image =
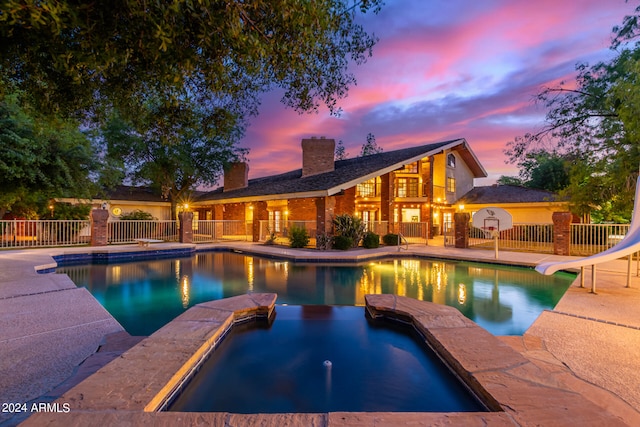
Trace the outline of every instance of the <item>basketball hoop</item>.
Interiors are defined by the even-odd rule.
[[[498,241],[501,231],[511,229],[513,226],[511,214],[501,208],[489,207],[480,210],[473,215],[472,226],[481,229],[485,235],[485,238],[494,238],[495,258],[498,259]]]

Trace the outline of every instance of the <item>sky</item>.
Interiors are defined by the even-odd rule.
[[[369,132],[375,136],[377,144],[385,151],[465,137],[488,174],[488,178],[476,179],[475,185],[489,185],[502,175],[517,176],[517,167],[505,162],[504,150],[508,141],[540,128],[544,124],[545,107],[535,103],[535,96],[543,87],[556,86],[561,82],[575,82],[577,63],[593,64],[613,58],[614,53],[609,49],[613,26],[621,23],[624,16],[632,13],[638,2],[621,0],[387,0],[378,14],[367,14],[361,19],[365,29],[380,38],[366,64],[351,68],[358,83],[350,88],[348,97],[338,102],[343,111],[340,117],[331,116],[325,107],[317,113],[300,114],[280,104],[281,94],[276,91],[264,94],[259,115],[252,119],[240,146],[251,149],[248,156],[250,179],[301,168],[301,139],[316,136],[342,140],[349,158],[357,156]]]

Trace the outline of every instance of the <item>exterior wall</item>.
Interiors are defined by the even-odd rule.
[[[233,203],[224,205],[224,210],[223,219],[228,220],[245,221],[246,219],[245,212],[246,208],[244,203]]]
[[[447,175],[456,179],[456,190],[454,194],[447,193],[447,202],[451,204],[455,203],[460,198],[465,194],[472,190],[474,186],[474,178],[473,174],[467,165],[455,151],[450,152],[456,157],[456,167],[454,168],[447,167]]]
[[[292,199],[288,201],[288,220],[312,221],[316,220],[316,203],[315,198],[305,198],[303,199]]]
[[[94,201],[92,204],[95,209],[100,209],[103,203],[107,203],[107,209],[109,213],[109,221],[117,221],[122,214],[124,214],[139,210],[149,213],[155,218],[159,220],[171,220],[171,206],[170,202],[162,203],[126,201],[110,200],[112,201]]]
[[[552,216],[554,212],[563,212],[568,210],[568,204],[558,203],[542,202],[544,203],[515,203],[511,204],[507,203],[497,204],[481,204],[465,205],[462,211],[472,214],[483,208],[490,207],[498,207],[504,209],[512,215],[512,219],[514,223],[545,224],[549,224],[553,223]]]
[[[343,194],[335,196],[335,210],[334,214],[337,215],[349,214],[352,215],[355,213],[356,207],[355,201],[356,199],[356,186],[344,190]]]

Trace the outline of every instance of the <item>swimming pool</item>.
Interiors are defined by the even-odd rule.
[[[405,412],[477,412],[486,410],[426,345],[413,328],[388,321],[365,318],[363,307],[331,306],[278,306],[273,323],[262,320],[235,326],[221,345],[215,350],[168,410],[182,412],[282,413],[293,412],[320,413],[341,411],[360,412],[382,411]]]
[[[298,263],[229,252],[201,252],[189,257],[117,263],[80,265],[59,267],[56,272],[68,274],[78,286],[85,286],[95,297],[123,326],[131,335],[149,335],[192,306],[201,302],[252,292],[274,292],[278,294],[278,304],[301,305],[364,305],[364,294],[389,293],[453,306],[469,318],[495,335],[521,335],[544,310],[553,308],[575,278],[573,274],[559,273],[552,276],[542,276],[532,269],[470,262],[411,258],[387,259],[355,265],[342,264]]]

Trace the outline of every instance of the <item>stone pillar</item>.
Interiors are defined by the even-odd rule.
[[[470,213],[465,213],[459,212],[454,214],[454,222],[455,248],[467,248],[469,247]]]
[[[109,212],[105,209],[93,209],[90,214],[91,226],[91,246],[106,246],[108,243],[108,229],[107,224],[109,216]]]
[[[253,205],[254,206],[253,213],[252,242],[258,242],[260,239],[260,225],[261,221],[268,221],[269,217],[267,207],[267,202],[262,201],[258,202],[254,202]]]
[[[193,243],[193,212],[179,212],[178,216],[180,224],[179,237],[179,243]]]
[[[552,217],[554,227],[553,231],[554,247],[554,254],[557,255],[570,256],[571,236],[571,223],[573,215],[569,212],[553,212]]]

